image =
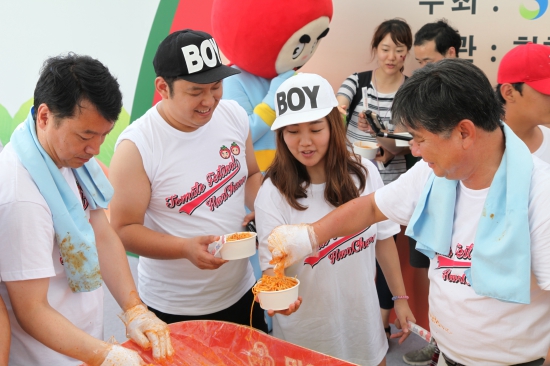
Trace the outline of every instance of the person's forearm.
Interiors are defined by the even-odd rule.
[[[107,355],[110,347],[107,343],[95,338],[78,328],[49,305],[46,299],[43,300],[29,301],[26,294],[22,298],[8,287],[8,289],[17,321],[25,332],[49,348],[57,352],[76,359],[85,362],[90,366],[97,366],[101,364]],[[17,286],[17,283],[12,282],[10,286]]]
[[[254,211],[254,203],[263,178],[262,173],[259,171],[248,177],[245,187],[245,205],[250,211]]]
[[[141,303],[130,269],[124,248],[120,240],[110,225],[104,213],[96,210],[92,211],[90,220],[94,229],[95,234],[101,273],[104,281],[115,299],[124,312],[125,311]]]
[[[375,223],[385,220],[387,218],[378,210],[374,198],[374,193],[354,199],[339,207],[318,221],[312,224],[316,235],[317,243],[323,243],[331,238],[344,236],[353,234]]]
[[[403,155],[409,152],[410,151],[408,147],[401,147],[396,146],[395,141],[395,139],[382,137],[377,137],[377,141],[382,148],[383,146],[383,148],[391,153],[396,156],[399,155]]]
[[[187,239],[154,231],[141,224],[128,224],[115,229],[123,244],[126,250],[141,256],[156,259],[178,259],[186,257],[185,250]]]
[[[546,359],[543,365],[544,366],[549,366],[550,364],[550,348],[546,357]]]
[[[378,240],[376,244],[376,258],[386,279],[386,281],[391,292],[395,296],[399,296],[406,295],[405,286],[403,280],[398,253],[395,242],[391,236],[390,238],[382,240]]]
[[[4,302],[0,296],[0,366],[8,366],[11,336],[9,320],[7,311]]]

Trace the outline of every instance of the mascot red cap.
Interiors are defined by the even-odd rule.
[[[215,0],[213,5],[212,18],[212,28],[214,37],[219,47],[231,63],[254,75],[269,79],[292,69],[297,69],[307,62],[313,53],[318,40],[326,35],[333,12],[332,0]],[[318,32],[319,28],[323,28],[319,34],[307,34]],[[307,26],[317,20],[316,24]]]

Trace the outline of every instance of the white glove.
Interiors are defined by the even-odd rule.
[[[113,345],[102,364],[99,366],[141,366],[145,365],[144,361],[141,358],[138,353],[132,350],[117,345]]]
[[[312,226],[304,224],[298,225],[282,225],[275,228],[270,234],[268,238],[268,248],[272,255],[272,259],[269,264],[275,264],[274,273],[283,273],[283,269],[286,268],[305,257],[313,253],[318,248],[315,234]]]
[[[144,349],[152,348],[152,354],[155,359],[165,358],[174,354],[174,350],[171,343],[169,327],[164,322],[157,318],[155,314],[148,310],[144,304],[140,304],[133,307],[119,316],[126,326],[127,337],[133,340]]]

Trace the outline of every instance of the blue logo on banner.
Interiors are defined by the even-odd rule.
[[[542,16],[546,11],[548,7],[548,0],[535,0],[538,4],[539,8],[538,10],[530,10],[525,7],[522,2],[519,9],[520,13],[520,15],[524,18],[530,20],[534,20]]]

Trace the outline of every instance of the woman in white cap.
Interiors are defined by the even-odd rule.
[[[383,186],[378,170],[371,162],[351,153],[347,146],[346,133],[332,88],[326,80],[315,74],[299,74],[285,81],[276,92],[277,117],[272,127],[276,132],[277,149],[275,159],[267,171],[255,203],[256,220],[260,244],[259,250],[261,267],[265,274],[272,275],[271,254],[268,249],[267,238],[272,229],[280,225],[314,222],[337,207],[359,196],[366,195]],[[295,303],[286,311],[274,315],[273,334],[278,338],[342,359],[363,365],[385,365],[385,357],[388,347],[380,315],[375,285],[375,257],[379,261],[396,301],[395,310],[400,321],[415,321],[408,305],[393,235],[401,230],[397,224],[386,221],[366,228],[351,236],[332,239],[320,245],[318,256],[305,257],[286,269],[285,276],[296,276],[300,281],[300,295],[304,300],[298,311],[290,315],[296,308]]]

